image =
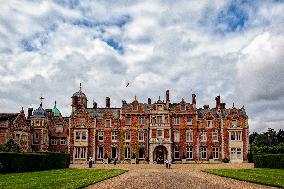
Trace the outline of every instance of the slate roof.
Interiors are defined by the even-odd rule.
[[[19,114],[20,113],[0,113],[0,121],[6,121],[11,119],[15,119]]]
[[[87,111],[90,117],[95,118],[102,118],[106,112],[110,112],[115,119],[119,119],[120,117],[120,110],[122,109],[118,108],[98,108],[94,109],[92,108],[88,108]]]

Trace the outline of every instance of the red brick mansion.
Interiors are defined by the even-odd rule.
[[[95,101],[92,107],[87,107],[87,96],[82,92],[81,87],[79,91],[73,94],[72,99],[72,111],[70,117],[63,117],[55,104],[53,109],[44,109],[42,104],[36,109],[29,108],[26,117],[23,109],[18,113],[0,113],[0,144],[5,144],[10,138],[18,143],[23,151],[46,151],[65,152],[71,154],[71,162],[76,163],[85,163],[91,156],[96,163],[103,162],[105,155],[110,159],[116,159],[120,162],[130,162],[131,158],[135,155],[137,161],[141,163],[148,161],[152,164],[158,160],[162,162],[166,159],[175,163],[184,162],[218,161],[227,158],[232,162],[240,162],[247,161],[249,133],[248,119],[244,107],[239,109],[235,107],[226,108],[224,103],[221,102],[220,96],[215,97],[216,106],[212,108],[205,104],[202,108],[196,108],[196,95],[192,93],[192,102],[187,102],[183,99],[177,103],[171,103],[170,98],[169,91],[166,91],[165,99],[154,102],[149,98],[147,103],[141,103],[135,98],[132,102],[128,103],[123,99],[121,108],[112,108],[110,104],[110,98],[106,96],[106,104],[104,108],[98,108]]]

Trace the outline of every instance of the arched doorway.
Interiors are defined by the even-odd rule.
[[[153,158],[154,161],[159,164],[163,164],[165,160],[166,158],[167,160],[168,153],[166,147],[165,147],[161,145],[159,146],[158,146],[154,149]]]

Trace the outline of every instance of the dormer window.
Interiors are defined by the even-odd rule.
[[[207,128],[211,128],[212,126],[212,120],[207,120]]]
[[[85,120],[86,119],[82,118],[80,120],[80,125],[81,127],[85,127]]]
[[[136,105],[133,105],[133,109],[134,111],[138,111],[138,105],[134,104]]]
[[[181,105],[181,111],[185,111],[186,108],[185,105]]]
[[[160,111],[164,110],[163,109],[163,105],[157,105],[157,109]]]
[[[237,120],[233,119],[232,122],[232,126],[235,127],[237,126]]]
[[[111,126],[111,120],[107,119],[109,120],[105,120],[105,126],[106,128],[110,128]]]

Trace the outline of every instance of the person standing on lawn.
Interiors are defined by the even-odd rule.
[[[92,167],[93,162],[92,157],[90,157],[88,162],[89,164],[89,168],[93,168]]]

